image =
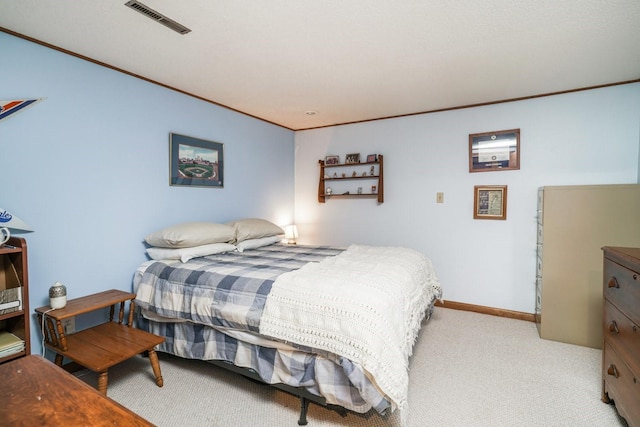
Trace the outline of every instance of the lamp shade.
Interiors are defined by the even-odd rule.
[[[296,244],[296,239],[299,237],[297,227],[296,225],[288,225],[284,227],[285,234],[285,238],[287,239],[289,244]]]

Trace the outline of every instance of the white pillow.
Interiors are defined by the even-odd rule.
[[[183,248],[192,247],[215,243],[230,242],[234,239],[235,231],[233,227],[223,224],[204,222],[189,222],[168,227],[150,234],[145,237],[145,241],[151,246],[163,248]]]
[[[235,229],[235,241],[240,242],[246,240],[285,234],[284,230],[278,226],[264,219],[250,218],[244,219],[230,222],[226,224]]]
[[[283,239],[279,236],[269,236],[271,237],[266,237],[255,239],[250,239],[242,241],[236,244],[236,249],[237,247],[238,252],[242,252],[248,249],[254,249],[273,244],[281,241]]]
[[[166,259],[180,259],[183,263],[193,258],[211,255],[224,252],[234,251],[237,248],[233,245],[228,243],[215,243],[187,248],[176,248],[178,249],[150,247],[146,251],[151,258],[155,260]]]

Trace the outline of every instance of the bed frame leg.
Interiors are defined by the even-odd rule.
[[[300,397],[301,408],[300,417],[298,423],[298,425],[302,426],[307,425],[307,419],[306,417],[309,404],[309,400],[303,397]]]

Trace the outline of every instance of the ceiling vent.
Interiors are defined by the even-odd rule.
[[[132,0],[125,3],[125,6],[129,7],[137,11],[155,21],[183,35],[192,31],[190,29],[182,25],[171,19],[152,9],[138,1]]]

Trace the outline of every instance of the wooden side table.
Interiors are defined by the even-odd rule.
[[[40,356],[30,355],[0,365],[0,376],[2,383],[0,390],[0,424],[16,426],[39,426],[43,425],[54,426],[153,426],[153,424],[109,398],[104,396],[82,381]]]
[[[133,323],[134,303],[135,294],[117,290],[110,290],[80,298],[69,300],[64,308],[53,310],[47,306],[35,309],[41,325],[44,316],[46,327],[44,331],[45,346],[56,353],[55,362],[58,366],[62,366],[63,358],[66,357],[98,374],[98,390],[106,396],[107,390],[109,368],[138,354],[147,352],[158,386],[163,387],[163,380],[155,347],[164,342],[164,338],[132,327]],[[70,334],[65,335],[62,320],[101,309],[110,307],[110,314],[108,322]],[[125,301],[130,301],[127,323],[124,323]],[[118,319],[114,322],[115,305],[119,305]]]

